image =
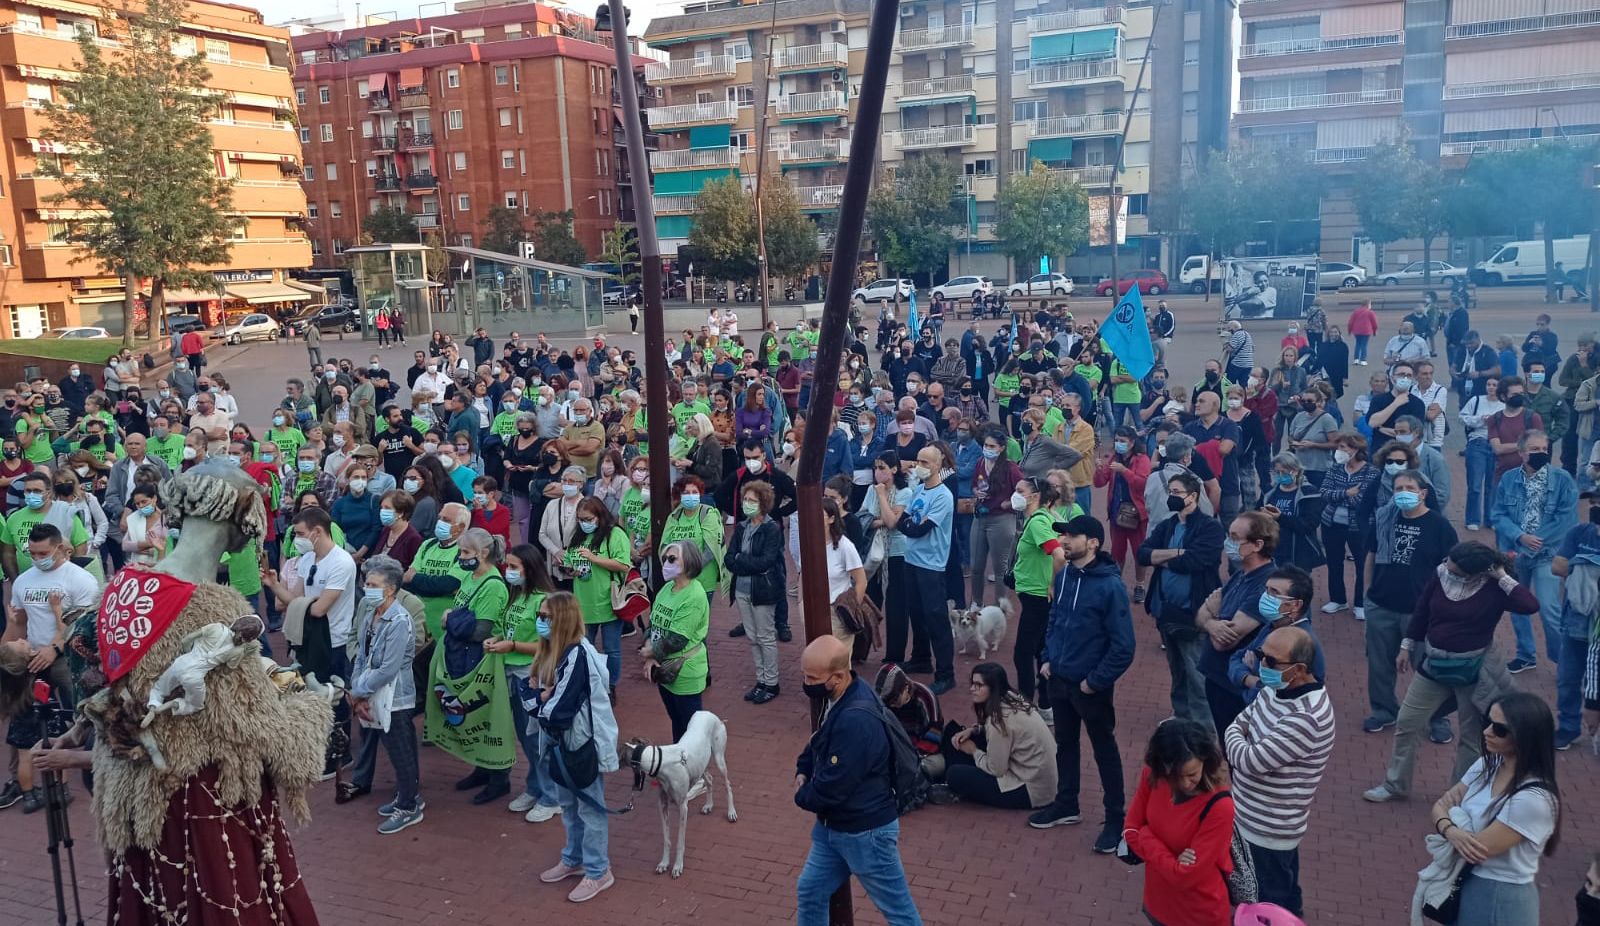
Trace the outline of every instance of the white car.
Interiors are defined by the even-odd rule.
[[[55,329],[51,330],[39,336],[43,339],[104,339],[110,337],[109,333],[104,327],[80,326]]]
[[[1319,289],[1351,289],[1367,283],[1367,272],[1364,267],[1346,262],[1323,261],[1319,266]]]
[[[237,322],[230,324],[226,322],[218,328],[214,337],[223,340],[229,344],[238,344],[244,341],[263,339],[276,342],[280,333],[280,323],[265,313],[253,312],[243,316]]]
[[[916,288],[910,279],[882,279],[876,280],[854,291],[851,298],[864,302],[899,300],[907,302]]]
[[[1465,278],[1467,271],[1444,261],[1426,262],[1429,266],[1429,277],[1431,284],[1446,287],[1453,286],[1457,280]],[[1382,285],[1393,286],[1404,284],[1420,284],[1424,282],[1424,261],[1418,260],[1410,263],[1398,271],[1386,274],[1382,278]]]
[[[1024,282],[1013,284],[1007,292],[1011,297],[1036,296],[1064,296],[1073,294],[1073,282],[1071,278],[1059,273],[1034,274]]]
[[[931,294],[943,300],[960,299],[969,299],[979,296],[987,297],[992,291],[992,282],[989,278],[981,276],[960,276],[934,287]]]

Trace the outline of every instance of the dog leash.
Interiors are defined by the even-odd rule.
[[[622,815],[632,811],[634,807],[634,795],[643,788],[636,788],[630,792],[628,803],[621,810],[612,810],[583,790],[571,790],[577,800],[597,810],[609,815]],[[560,769],[562,776],[570,782],[571,776],[567,769],[559,747],[551,750],[555,763]],[[604,780],[598,776],[596,780]]]

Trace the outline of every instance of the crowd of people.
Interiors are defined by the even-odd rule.
[[[819,818],[799,892],[802,924],[825,922],[828,893],[853,872],[892,924],[920,922],[894,847],[906,783],[875,773],[899,755],[877,715],[899,719],[929,802],[966,801],[1020,812],[1035,829],[1080,823],[1081,738],[1087,738],[1105,803],[1091,849],[1145,864],[1144,912],[1156,926],[1216,926],[1245,898],[1302,915],[1298,849],[1336,734],[1327,674],[1364,672],[1326,659],[1316,625],[1344,612],[1365,623],[1366,734],[1393,730],[1392,758],[1367,801],[1408,799],[1422,739],[1456,745],[1452,780],[1430,781],[1442,876],[1417,891],[1459,893],[1462,926],[1537,924],[1539,858],[1554,847],[1562,809],[1553,756],[1600,722],[1600,446],[1600,364],[1590,335],[1563,361],[1545,315],[1517,350],[1486,347],[1460,302],[1448,315],[1425,305],[1367,360],[1378,321],[1367,306],[1348,319],[1354,352],[1319,304],[1287,326],[1275,355],[1235,320],[1195,384],[1174,383],[1164,362],[1178,325],[1163,301],[1148,321],[1156,363],[1140,376],[1111,351],[1095,323],[1056,305],[1006,317],[991,334],[942,310],[914,330],[885,309],[871,348],[866,324],[852,325],[837,382],[816,383],[817,322],[743,332],[730,309],[668,343],[669,441],[651,447],[640,357],[599,337],[567,348],[514,333],[498,346],[482,328],[460,342],[436,331],[404,370],[313,352],[265,421],[245,421],[224,376],[187,363],[149,384],[131,357],[115,357],[99,385],[75,367],[60,382],[22,382],[0,394],[0,562],[10,583],[0,657],[0,714],[10,718],[11,772],[0,805],[42,806],[19,755],[36,743],[17,686],[38,676],[70,708],[71,618],[93,606],[107,574],[159,563],[179,540],[163,519],[162,482],[197,465],[242,466],[260,485],[272,526],[263,540],[227,557],[218,576],[251,601],[304,667],[351,682],[336,722],[360,727],[352,756],[328,755],[341,804],[370,795],[381,745],[399,784],[379,809],[384,835],[423,821],[418,733],[467,765],[454,788],[540,823],[560,817],[568,840],[546,883],[580,879],[569,899],[586,902],[611,886],[603,773],[615,770],[618,682],[631,665],[652,679],[676,741],[711,686],[712,607],[724,601],[736,617],[719,631],[748,641],[751,665],[718,664],[715,674],[755,706],[779,701],[786,663],[829,709],[797,766],[797,804]],[[799,539],[794,476],[806,427],[826,429],[823,515],[832,633],[793,657]],[[1116,736],[1117,687],[1134,662],[1136,609],[1159,631],[1174,716],[1153,731],[1138,775],[1125,774]],[[1016,618],[1009,664],[983,660],[966,677],[968,701],[940,704],[958,683],[951,613],[994,605]],[[1466,518],[1445,515],[1453,489],[1444,438],[1465,429]],[[1511,681],[1542,658],[1557,666],[1556,711]],[[1351,367],[1371,365],[1370,390],[1341,407]],[[650,527],[651,493],[670,495],[671,513],[659,536]],[[1517,651],[1499,654],[1493,632],[1509,610]],[[807,416],[816,388],[834,390],[826,421]],[[651,454],[668,457],[669,483],[652,485]],[[529,770],[511,782],[518,747]]]

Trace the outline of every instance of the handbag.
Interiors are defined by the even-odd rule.
[[[639,568],[631,567],[622,579],[614,579],[610,587],[611,604],[613,612],[617,618],[630,625],[642,614],[648,612],[651,606],[647,588]]]
[[[1137,508],[1131,501],[1123,501],[1118,507],[1114,520],[1115,526],[1126,529],[1136,529],[1141,525],[1141,519]]]
[[[590,734],[584,743],[575,748],[568,748],[565,733],[551,737],[554,743],[552,750],[553,755],[549,770],[552,780],[558,785],[574,792],[579,792],[593,784],[599,773],[599,761],[593,731],[592,692],[586,703]]]
[[[956,513],[967,515],[971,515],[975,513],[975,498],[965,498],[957,499],[956,504]]]
[[[1444,924],[1453,924],[1458,921],[1460,909],[1462,888],[1466,878],[1475,867],[1471,864],[1464,864],[1457,876],[1447,897],[1436,905],[1423,904],[1421,910],[1423,917]]]
[[[1231,831],[1230,850],[1232,869],[1225,877],[1230,903],[1235,906],[1257,902],[1259,898],[1259,884],[1249,850],[1235,824]],[[1222,790],[1213,794],[1199,816],[1199,821],[1203,822],[1206,816],[1219,799],[1225,796],[1231,797],[1231,791]]]
[[[1443,685],[1456,688],[1476,685],[1486,657],[1487,649],[1463,653],[1448,653],[1423,642],[1423,658],[1419,671],[1429,678]]]

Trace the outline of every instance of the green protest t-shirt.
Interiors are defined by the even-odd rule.
[[[802,332],[792,332],[786,337],[786,342],[793,361],[797,363],[810,358],[812,341]]]
[[[1112,402],[1118,404],[1136,404],[1140,402],[1142,397],[1142,392],[1137,380],[1130,382],[1112,385]],[[1131,373],[1120,360],[1114,360],[1111,366],[1111,376],[1131,376]]]
[[[1043,428],[1044,435],[1053,439],[1056,434],[1061,432],[1065,424],[1065,416],[1059,408],[1051,407],[1046,413]]]
[[[468,573],[464,577],[452,602],[452,609],[465,607],[471,610],[477,620],[491,622],[497,628],[504,622],[509,596],[509,587],[499,573],[492,570],[480,578]]]
[[[709,602],[699,584],[691,582],[680,590],[674,582],[662,586],[656,594],[651,611],[651,634],[679,636],[687,641],[686,648],[677,653],[688,652],[675,681],[662,686],[675,695],[695,695],[704,691],[708,670],[708,660],[704,643],[709,630]]]
[[[41,511],[23,507],[13,512],[5,520],[0,529],[0,543],[18,547],[24,546],[33,527],[44,520],[45,514]],[[80,517],[74,514],[69,544],[74,547],[87,543],[90,537]]]
[[[702,548],[711,550],[711,555],[703,556],[703,567],[698,580],[705,591],[716,590],[720,577],[721,548],[723,532],[721,517],[716,508],[703,503],[690,514],[680,508],[673,511],[668,517],[664,525],[660,544],[662,548],[671,543],[679,541],[689,541]]]
[[[537,640],[537,611],[547,596],[544,592],[533,590],[510,599],[502,620],[496,623],[495,636],[518,643],[530,643]],[[532,654],[512,652],[504,654],[505,664],[510,667],[531,665],[534,658]]]
[[[1060,540],[1053,527],[1054,517],[1047,511],[1041,510],[1029,516],[1018,539],[1013,572],[1016,592],[1045,598],[1049,596],[1051,584],[1054,574],[1053,559],[1046,547],[1053,548]]]
[[[34,463],[49,463],[53,461],[55,455],[51,445],[51,438],[47,427],[33,432],[33,442],[25,449],[23,454],[24,458]],[[27,418],[18,418],[15,427],[16,434],[20,437],[29,433],[31,427]]]
[[[183,460],[184,437],[177,433],[169,432],[164,439],[153,435],[147,438],[147,454],[160,460],[166,464],[171,473],[178,474]]]
[[[294,427],[287,427],[280,429],[269,429],[262,440],[275,443],[279,449],[280,460],[293,461],[297,456],[298,451],[306,442],[306,437],[302,431]]]
[[[261,570],[259,554],[259,538],[251,538],[240,551],[224,554],[223,559],[228,571],[229,583],[232,588],[248,599],[262,591]]]
[[[635,546],[648,537],[650,526],[650,507],[643,491],[636,485],[630,485],[623,495],[619,504],[618,523],[630,536],[631,541]]]
[[[1074,369],[1077,373],[1089,381],[1092,387],[1098,387],[1102,379],[1103,375],[1101,369],[1096,365],[1077,364]]]
[[[603,624],[617,619],[612,609],[611,590],[613,583],[624,577],[620,574],[592,564],[578,556],[576,544],[565,553],[566,565],[582,572],[573,580],[573,593],[578,600],[585,624]],[[626,563],[630,562],[630,547],[626,534],[619,528],[613,527],[609,535],[592,550],[596,556]]]
[[[422,543],[412,562],[412,567],[419,576],[451,576],[464,582],[468,574],[457,562],[458,550],[455,545],[447,547],[441,546],[436,539],[429,538]],[[433,597],[423,597],[425,623],[432,638],[437,640],[442,636],[441,629],[442,617],[454,601],[452,596]]]
[[[671,413],[677,427],[680,432],[688,421],[696,414],[704,414],[709,417],[711,410],[706,400],[698,398],[692,403],[679,402],[673,406]],[[642,423],[641,430],[645,427]]]
[[[490,426],[490,432],[505,439],[516,433],[516,424],[517,412],[508,412],[502,411],[496,415]]]
[[[1008,398],[1015,395],[1020,390],[1020,375],[1013,373],[1000,373],[995,376],[994,387],[997,395],[1003,398]]]

